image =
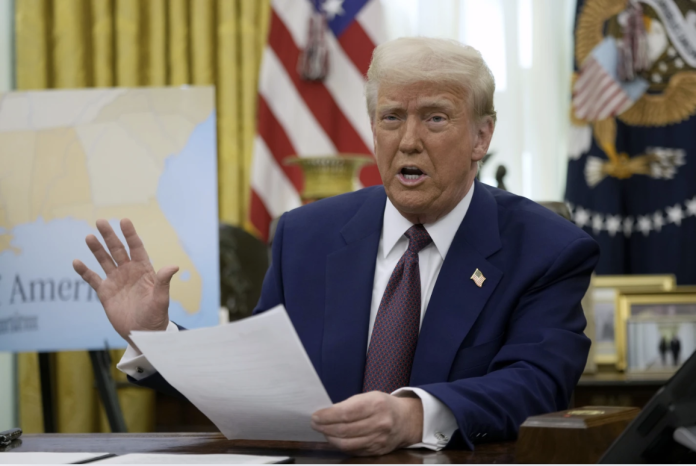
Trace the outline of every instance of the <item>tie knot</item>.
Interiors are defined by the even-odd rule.
[[[409,242],[408,249],[415,254],[418,254],[421,250],[432,242],[431,238],[427,231],[422,224],[418,224],[412,226],[405,234],[406,237],[409,238]]]

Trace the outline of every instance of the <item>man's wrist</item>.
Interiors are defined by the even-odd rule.
[[[423,407],[421,399],[416,396],[413,397],[410,396],[406,397],[398,397],[397,399],[400,404],[401,402],[401,411],[404,415],[403,421],[405,427],[404,438],[401,447],[406,447],[421,442],[423,435]]]

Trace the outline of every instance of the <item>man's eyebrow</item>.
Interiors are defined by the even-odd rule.
[[[424,99],[418,102],[418,109],[452,109],[456,108],[456,104],[448,99]],[[404,106],[397,102],[387,102],[377,106],[377,112],[382,113],[404,110]]]
[[[377,106],[377,111],[381,113],[395,111],[399,110],[403,110],[404,108],[402,104],[394,102],[388,102]]]
[[[448,99],[423,99],[418,102],[418,108],[423,109],[431,109],[436,108],[434,109],[441,108],[452,109],[456,107],[455,103]]]

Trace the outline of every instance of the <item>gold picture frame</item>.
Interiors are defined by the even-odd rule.
[[[596,366],[612,366],[619,368],[619,357],[616,336],[618,300],[621,293],[638,293],[667,292],[677,288],[675,275],[663,274],[665,275],[611,275],[593,276],[589,290],[590,298],[587,302],[592,303],[585,307],[592,344],[591,358]]]
[[[629,323],[635,326],[642,324],[647,324],[657,327],[657,331],[662,334],[660,327],[672,328],[672,338],[676,338],[677,329],[684,323],[690,327],[692,333],[696,334],[696,286],[679,286],[672,290],[645,294],[633,290],[621,291],[617,298],[615,332],[617,351],[617,369],[631,373],[672,374],[679,366],[696,348],[683,348],[681,363],[675,355],[671,365],[665,364],[666,354],[661,354],[662,364],[656,363],[656,367],[648,369],[641,368],[639,364],[633,363],[629,364],[629,353],[637,347],[641,347],[642,343],[637,341],[633,342],[629,341],[628,330]],[[676,309],[677,306],[682,306],[682,311],[675,311],[671,314],[665,315],[646,313],[645,310],[670,308]],[[652,349],[653,345],[647,344],[648,350]],[[665,336],[661,335],[660,346]],[[641,314],[641,306],[644,310]]]
[[[592,280],[595,287],[608,288],[620,288],[624,290],[647,291],[653,290],[662,291],[670,291],[677,288],[676,279],[675,275],[671,274],[666,274],[662,275],[608,275],[594,276]]]

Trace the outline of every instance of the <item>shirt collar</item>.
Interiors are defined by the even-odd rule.
[[[424,225],[440,255],[444,261],[455,235],[467,212],[473,196],[474,188],[475,184],[472,185],[468,192],[452,211],[436,221],[436,222]],[[388,197],[385,206],[382,235],[384,259],[388,256],[399,240],[403,237],[405,233],[413,224],[401,215]]]

